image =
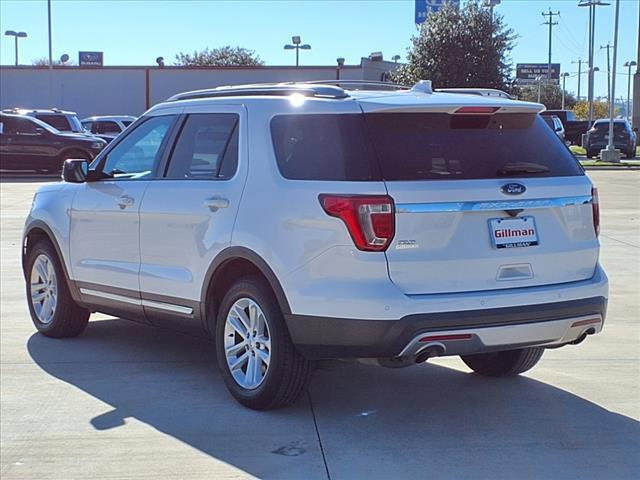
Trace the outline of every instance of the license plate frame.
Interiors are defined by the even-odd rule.
[[[539,236],[534,216],[524,216],[522,217],[504,217],[492,218],[488,220],[489,232],[493,248],[500,249],[523,248],[535,246],[539,245]]]

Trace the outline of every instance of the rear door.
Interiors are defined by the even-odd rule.
[[[492,290],[577,281],[593,276],[598,256],[598,243],[594,232],[591,207],[591,185],[573,156],[543,120],[536,113],[462,114],[419,112],[385,112],[370,108],[365,117],[381,166],[388,192],[396,204],[396,236],[386,252],[391,280],[406,294],[424,294]]]
[[[146,312],[154,322],[174,321],[177,313],[187,322],[181,326],[190,329],[188,320],[196,316],[205,276],[214,257],[223,249],[230,245],[232,232],[242,193],[247,172],[246,128],[246,112],[243,106],[223,105],[212,107],[192,107],[185,111],[179,134],[170,154],[163,178],[153,181],[147,190],[140,211],[140,236],[141,254],[140,281],[141,293]]]

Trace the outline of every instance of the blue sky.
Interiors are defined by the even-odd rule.
[[[78,50],[104,51],[105,65],[150,65],[159,55],[172,64],[176,52],[228,45],[238,45],[255,50],[268,65],[290,65],[295,61],[293,52],[281,49],[294,33],[301,35],[304,42],[312,45],[312,50],[301,52],[301,65],[334,65],[336,57],[345,57],[347,64],[358,64],[361,58],[373,51],[382,51],[387,59],[397,53],[404,57],[415,32],[413,0],[297,1],[247,1],[91,0],[53,0],[53,49],[54,59],[67,52],[76,63]],[[587,8],[578,8],[578,0],[503,0],[496,10],[520,36],[511,56],[514,63],[547,62],[547,32],[541,12],[550,8],[561,13],[558,26],[554,27],[553,44],[553,61],[562,63],[562,71],[574,73],[567,81],[567,89],[573,91],[577,89],[577,65],[571,65],[571,60],[588,59]],[[47,9],[45,0],[0,0],[0,30],[26,31],[30,37],[20,40],[20,61],[23,65],[47,56]],[[624,61],[636,59],[640,0],[621,0],[617,97],[626,96],[626,78],[621,67]],[[595,65],[606,72],[606,51],[598,48],[613,40],[614,5],[598,8]],[[14,63],[13,39],[2,35],[0,42],[0,64]],[[606,74],[597,72],[596,95],[606,95]],[[586,95],[586,75],[583,75],[582,96]]]

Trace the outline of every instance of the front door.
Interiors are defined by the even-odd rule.
[[[81,294],[88,303],[106,306],[108,310],[129,312],[143,316],[143,311],[140,299],[138,275],[140,266],[139,233],[140,222],[139,211],[145,191],[154,177],[176,115],[153,116],[141,123],[102,157],[94,167],[105,178],[77,185],[78,190],[73,201],[71,213],[70,254],[73,275],[80,289]]]

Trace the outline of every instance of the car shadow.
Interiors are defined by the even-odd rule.
[[[216,366],[212,342],[203,339],[177,334],[118,319],[92,321],[84,334],[76,339],[54,340],[34,333],[27,343],[29,355],[46,372],[113,407],[87,421],[98,431],[122,427],[129,419],[136,419],[211,456],[261,478],[325,478],[324,455],[331,478],[422,478],[429,472],[446,472],[444,478],[523,478],[594,477],[602,470],[608,478],[630,478],[640,470],[637,452],[640,424],[563,390],[529,378],[487,379],[438,365],[393,370],[357,364],[335,362],[324,364],[316,373],[308,395],[290,408],[272,412],[255,412],[239,406],[227,392]],[[240,444],[252,437],[251,456]],[[317,444],[314,419],[322,442],[322,452]]]

